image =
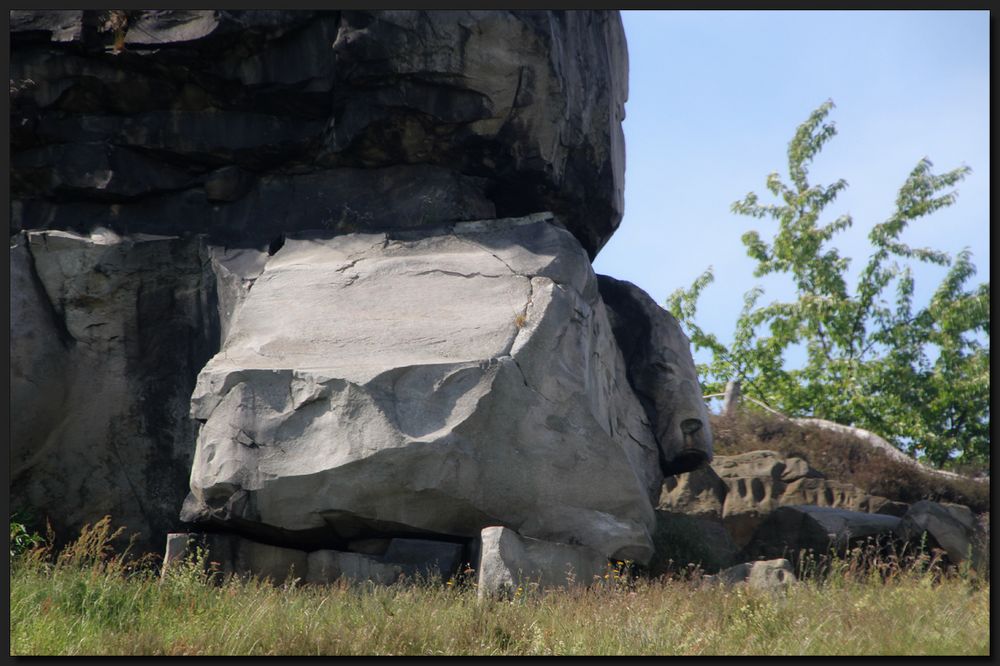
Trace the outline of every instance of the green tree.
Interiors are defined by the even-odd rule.
[[[788,147],[788,184],[776,172],[767,176],[766,187],[778,202],[764,204],[753,191],[732,205],[733,213],[777,222],[777,231],[769,242],[752,230],[741,237],[749,256],[756,261],[755,277],[778,273],[790,277],[796,292],[793,300],[760,305],[763,290],[758,286],[748,291],[737,319],[732,344],[723,344],[715,334],[702,330],[695,322],[697,302],[703,289],[714,280],[711,267],[687,289],[678,289],[668,299],[667,308],[682,322],[696,349],[710,349],[713,360],[698,367],[707,393],[721,392],[728,379],[740,380],[744,393],[790,416],[811,416],[871,430],[924,461],[939,466],[950,464],[989,465],[989,283],[967,286],[976,271],[967,248],[954,257],[932,249],[910,247],[899,239],[910,223],[954,203],[957,193],[950,189],[970,172],[966,166],[936,175],[929,160],[921,159],[898,191],[894,213],[868,233],[872,251],[851,290],[848,283],[849,258],[842,257],[829,241],[853,223],[849,214],[821,224],[820,215],[848,185],[843,179],[826,186],[809,184],[808,166],[837,131],[826,119],[834,105],[827,100],[798,128]],[[928,303],[919,308],[914,305],[913,262],[927,262],[948,267],[947,273]],[[789,347],[802,344],[807,358],[801,368],[785,368],[784,353]]]

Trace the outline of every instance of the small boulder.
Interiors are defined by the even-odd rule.
[[[540,540],[522,536],[508,528],[493,525],[482,530],[478,575],[478,597],[512,595],[518,587],[527,587],[534,584],[540,589],[586,585],[606,572],[609,561],[599,552],[590,548]]]
[[[724,570],[713,576],[705,576],[703,580],[710,583],[718,583],[728,585],[745,585],[754,589],[773,590],[783,589],[797,581],[792,565],[787,559],[780,558],[769,560],[763,560],[741,563]]]
[[[968,507],[956,504],[943,504],[927,500],[923,500],[913,504],[899,522],[895,531],[903,540],[920,540],[924,532],[946,552],[950,561],[956,564],[962,563],[971,557],[973,566],[979,569],[986,556],[984,549],[975,547],[977,527],[976,518]]]

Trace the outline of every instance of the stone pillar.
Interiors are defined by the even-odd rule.
[[[191,533],[169,533],[167,536],[166,546],[161,571],[161,577],[164,576],[172,562],[182,559],[187,554],[190,541],[195,535]]]
[[[732,380],[727,383],[725,391],[722,409],[722,414],[726,416],[734,416],[738,409],[741,398],[741,386],[739,380]]]

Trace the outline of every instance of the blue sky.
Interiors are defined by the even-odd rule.
[[[777,170],[787,182],[786,147],[796,127],[827,98],[837,105],[829,116],[839,131],[817,158],[810,172],[811,182],[828,184],[842,177],[850,184],[830,209],[828,220],[847,212],[854,217],[854,227],[834,238],[834,243],[859,271],[868,256],[867,232],[891,214],[898,188],[921,157],[931,158],[937,174],[965,164],[973,171],[960,185],[956,205],[917,221],[903,234],[904,243],[955,252],[969,246],[978,270],[975,283],[989,280],[989,13],[980,11],[622,11],[629,52],[629,96],[624,127],[626,141],[625,214],[621,226],[595,260],[596,271],[636,283],[662,304],[675,288],[686,287],[711,264],[717,279],[702,293],[698,322],[728,341],[746,289],[760,282],[766,289],[762,302],[792,296],[783,278],[756,279],[739,237],[752,228],[770,239],[774,222],[733,215],[729,206],[751,190],[772,201],[764,186],[766,175]],[[915,271],[917,305],[925,303],[945,271],[928,265]],[[709,360],[703,351],[695,359]]]

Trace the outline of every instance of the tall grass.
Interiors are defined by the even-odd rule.
[[[781,593],[700,584],[696,577],[614,578],[589,589],[519,595],[511,600],[478,600],[474,586],[436,581],[389,586],[357,585],[310,586],[219,576],[206,569],[203,555],[172,568],[161,579],[153,562],[111,553],[106,546],[114,534],[103,520],[57,555],[43,545],[16,557],[11,570],[11,654],[20,655],[509,655],[592,654],[724,655],[989,654],[989,582],[963,572],[944,575],[932,566],[889,567],[880,573],[853,555]]]

